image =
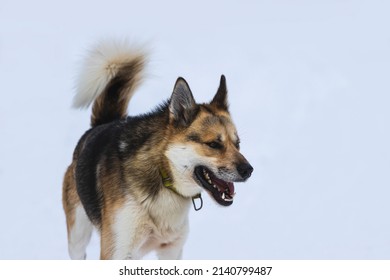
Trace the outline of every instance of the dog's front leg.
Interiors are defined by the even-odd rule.
[[[140,249],[150,235],[150,229],[145,223],[145,218],[140,213],[134,212],[134,208],[129,205],[117,210],[115,214],[103,220],[101,235],[101,259],[115,259],[119,260],[128,259],[139,259],[143,257],[141,254]]]
[[[172,242],[164,244],[163,243],[157,251],[157,255],[160,260],[175,260],[182,259],[182,257],[183,247],[187,238],[189,229],[188,222],[188,220],[185,225],[180,232],[178,238]]]
[[[123,260],[126,259],[139,259],[143,257],[141,254],[140,249],[147,239],[150,233],[143,228],[132,228],[127,232],[121,231],[117,231],[114,229],[109,230],[110,234],[107,234],[108,231],[102,231],[101,246],[101,259]]]
[[[162,260],[178,260],[182,259],[182,254],[184,242],[177,242],[169,244],[168,244],[159,249],[157,253],[159,259]]]

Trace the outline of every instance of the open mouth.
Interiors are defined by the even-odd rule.
[[[194,173],[198,181],[202,187],[208,191],[217,203],[223,206],[230,206],[233,202],[233,198],[235,194],[234,191],[234,185],[232,182],[228,182],[218,178],[209,170],[203,166],[199,166],[195,168]]]

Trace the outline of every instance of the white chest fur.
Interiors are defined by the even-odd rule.
[[[160,192],[156,199],[141,207],[138,203],[131,199],[120,209],[116,213],[113,228],[115,239],[114,258],[118,259],[129,258],[137,259],[142,257],[150,251],[155,250],[161,259],[167,258],[169,259],[180,258],[182,247],[188,234],[188,213],[191,199],[185,199],[177,195],[167,188]]]

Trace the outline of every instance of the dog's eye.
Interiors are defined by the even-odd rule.
[[[206,143],[210,148],[215,149],[222,149],[223,147],[224,146],[220,143],[215,141],[210,142]]]
[[[237,149],[240,149],[240,142],[238,140],[235,145]]]

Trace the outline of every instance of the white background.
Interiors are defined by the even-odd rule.
[[[127,37],[132,41],[146,43],[151,53],[148,76],[129,106],[130,115],[146,112],[170,96],[176,77],[183,76],[188,81],[197,101],[205,102],[211,99],[217,88],[220,75],[226,74],[232,114],[242,140],[242,151],[256,169],[247,184],[236,184],[237,197],[230,208],[219,207],[204,194],[204,208],[199,212],[191,211],[191,230],[184,252],[184,259],[390,259],[390,150],[389,113],[390,97],[390,3],[385,1],[176,1],[19,1],[1,0],[0,7],[0,259],[67,259],[66,228],[61,202],[62,178],[78,139],[89,126],[89,110],[79,111],[70,108],[74,90],[74,83],[80,60],[91,45],[105,37]],[[98,259],[99,241],[95,234],[88,251],[89,258]]]

